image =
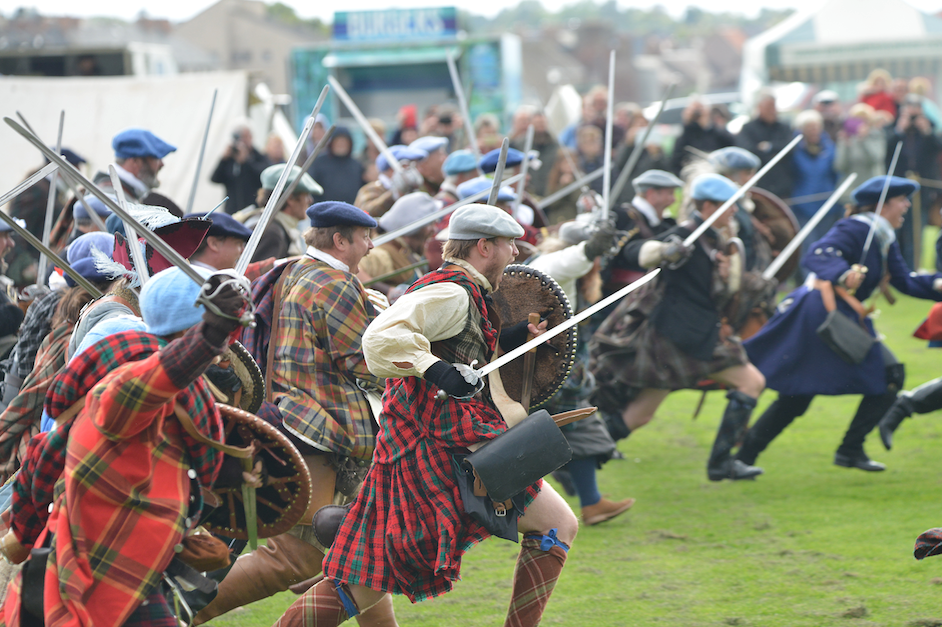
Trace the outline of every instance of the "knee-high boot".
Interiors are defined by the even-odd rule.
[[[744,437],[752,410],[756,407],[757,400],[737,390],[732,390],[726,395],[729,400],[718,430],[707,465],[708,477],[711,481],[719,481],[725,479],[731,479],[735,480],[751,478],[763,473],[762,468],[746,465],[741,461],[731,457],[731,451]]]
[[[942,408],[942,378],[937,378],[921,385],[909,392],[905,392],[899,395],[894,403],[879,422],[879,431],[882,442],[888,451],[892,448],[892,435],[904,419],[909,417],[914,413],[927,413]]]
[[[814,396],[790,396],[780,395],[763,413],[755,423],[749,428],[743,443],[737,455],[737,459],[748,465],[754,465],[757,458],[778,435],[798,417],[806,412]]]
[[[886,413],[896,400],[895,392],[888,392],[884,394],[864,396],[859,405],[857,411],[846,432],[842,442],[835,455],[834,461],[835,465],[869,471],[883,471],[886,467],[881,463],[870,460],[864,451],[863,445],[867,434],[872,430]]]

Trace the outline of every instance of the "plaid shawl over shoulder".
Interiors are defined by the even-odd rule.
[[[461,557],[469,548],[489,535],[483,527],[464,513],[452,465],[451,454],[472,444],[496,437],[508,428],[488,395],[483,394],[468,401],[435,398],[438,388],[418,377],[388,379],[374,462],[358,497],[342,525],[324,562],[324,573],[332,579],[358,584],[369,588],[404,594],[414,602],[447,593],[459,577]],[[481,289],[461,272],[445,269],[430,273],[411,286],[410,292],[440,281],[453,281],[470,292],[469,325],[455,337],[436,344],[433,350],[438,357],[470,351],[492,356],[497,344],[497,331],[488,320],[487,307]],[[528,490],[527,505],[539,491],[539,482]],[[469,337],[483,338],[473,350],[467,347]],[[477,325],[478,333],[471,333],[470,325]]]
[[[357,378],[381,389],[385,381],[369,372],[362,351],[362,334],[376,315],[357,277],[316,260],[306,257],[294,265],[285,278],[278,333],[272,337],[270,350],[275,350],[271,375],[273,396],[282,413],[285,426],[305,440],[319,448],[361,459],[371,459],[375,441],[372,415],[367,400],[357,385]]]
[[[73,328],[73,324],[62,324],[49,333],[42,342],[36,356],[34,368],[24,381],[21,391],[0,416],[0,481],[5,481],[20,467],[29,439],[39,433],[40,418],[44,399],[54,376],[63,368],[66,362],[66,352]]]
[[[121,333],[101,341],[57,378],[46,407],[56,417],[86,390],[86,405],[72,423],[65,455],[64,490],[58,489],[46,529],[54,537],[45,580],[45,619],[48,626],[121,625],[154,588],[190,522],[187,518],[191,482],[186,472],[192,467],[203,486],[213,485],[223,454],[193,441],[172,417],[174,401],[180,403],[203,435],[220,441],[223,434],[221,418],[203,382],[198,378],[182,391],[176,381],[193,381],[218,351],[206,343],[197,329],[155,353],[157,338],[134,332]],[[5,606],[6,624],[16,624],[18,601],[15,594]],[[94,378],[110,365],[117,366],[98,381]],[[123,357],[132,357],[130,363],[114,364]]]

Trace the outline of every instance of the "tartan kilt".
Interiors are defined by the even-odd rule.
[[[727,368],[748,364],[748,357],[738,337],[734,336],[718,342],[714,348],[711,361],[698,360],[686,353],[672,341],[657,332],[651,318],[644,318],[632,327],[623,347],[594,355],[591,367],[596,377],[597,388],[592,401],[604,411],[620,413],[637,395],[643,389],[649,388],[675,390],[684,389],[696,389],[699,382]]]
[[[345,518],[323,563],[323,572],[331,579],[376,590],[405,595],[414,603],[449,592],[460,577],[460,565],[463,554],[490,535],[481,525],[465,513],[451,461],[451,451],[423,443],[391,464],[373,463],[358,496]],[[542,479],[526,489],[525,507],[529,507],[542,486]]]

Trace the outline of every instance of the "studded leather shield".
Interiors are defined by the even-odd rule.
[[[762,225],[756,234],[756,238],[763,238],[771,249],[772,258],[780,253],[791,239],[799,232],[799,225],[790,208],[777,196],[765,190],[754,187],[751,191],[751,198],[755,205],[753,216]],[[800,250],[792,254],[791,258],[781,267],[775,278],[781,283],[788,279],[795,271],[800,261]],[[764,270],[771,262],[771,258],[760,263],[759,271]]]
[[[305,462],[293,444],[273,426],[256,416],[241,409],[216,403],[225,424],[225,443],[232,446],[247,447],[255,443],[268,475],[266,485],[256,490],[258,529],[258,538],[267,538],[286,532],[300,522],[308,507],[311,496],[311,478]],[[204,526],[211,531],[234,539],[248,539],[241,487],[214,490],[222,503],[203,520]]]
[[[567,296],[555,280],[544,273],[525,265],[513,264],[506,267],[499,289],[494,292],[493,301],[497,307],[504,328],[527,319],[529,313],[538,313],[548,321],[547,328],[552,328],[572,316],[572,309]],[[576,349],[576,329],[572,328],[537,348],[530,406],[531,412],[543,406],[561,387],[570,373],[574,362]],[[501,381],[507,394],[513,399],[519,401],[521,397],[524,359],[520,358],[500,368]]]

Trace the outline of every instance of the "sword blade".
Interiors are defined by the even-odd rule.
[[[203,285],[204,279],[191,267],[187,261],[156,234],[143,226],[114,201],[114,200],[67,161],[45,145],[39,138],[8,117],[4,117],[4,122],[33,145],[63,171],[69,173],[94,196],[101,200],[104,205],[124,221],[130,223],[143,238],[172,264],[178,267],[190,278],[199,285]]]
[[[538,209],[543,209],[572,192],[603,176],[605,170],[604,165],[590,173],[585,175],[553,193],[540,200],[537,204]]]
[[[896,146],[892,160],[888,172],[875,213],[876,217],[880,215],[891,181],[891,177],[895,171],[896,166],[903,142],[899,141]],[[877,225],[877,221],[875,218],[871,224],[859,264],[863,265],[866,259]]]
[[[252,234],[235,267],[236,274],[244,276],[247,268],[259,244],[260,240],[272,217],[282,192],[285,188],[293,167],[297,161],[301,151],[314,125],[316,117],[326,98],[329,88],[325,85],[308,120],[303,129],[293,150],[259,219],[253,230]],[[300,172],[298,178],[304,173]]]
[[[610,51],[607,109],[607,115],[605,133],[603,191],[603,202],[601,210],[601,220],[607,220],[609,215],[610,205],[613,129],[614,97],[615,64],[616,54],[614,49]]]
[[[124,225],[132,260],[138,273],[142,287],[150,278],[145,258],[138,241],[138,236],[133,224],[125,220]],[[109,165],[109,173],[118,205],[126,211],[128,207],[125,196],[123,187],[114,164]]]
[[[615,203],[621,194],[644,149],[646,142],[664,110],[667,103],[677,83],[671,83],[667,89],[654,118],[645,129],[640,141],[636,141],[628,160],[619,175],[612,189],[610,197],[611,203]]]
[[[503,182],[502,179],[509,148],[509,140],[506,136],[502,142],[499,157],[494,176],[494,181],[488,199],[487,204],[493,206],[496,204],[498,197],[500,188]]]
[[[42,242],[48,247],[50,240],[55,202],[57,195],[58,168],[53,172],[50,178],[50,184],[43,227]],[[37,272],[37,285],[45,278],[49,258],[46,255],[41,255]],[[65,111],[61,110],[60,115],[56,147],[56,152],[61,154]]]
[[[494,371],[571,328],[598,312],[621,299],[657,277],[660,272],[660,268],[656,268],[647,274],[569,319],[544,333],[505,354],[481,368],[480,372],[482,377]]]
[[[684,247],[689,247],[724,213],[731,207],[789,152],[793,148],[803,139],[803,135],[799,134],[785,147],[753,176],[749,181],[739,188],[733,196],[729,199],[686,238],[683,243]]]
[[[856,173],[851,173],[812,218],[786,246],[765,270],[762,275],[763,279],[768,280],[773,278],[811,232],[857,178]]]
[[[216,100],[218,93],[218,89],[214,89],[211,105],[198,158],[193,182],[186,206],[185,215],[191,214],[195,198],[195,196],[198,184],[208,138]]]
[[[337,79],[333,76],[329,74],[328,79],[330,84],[335,90],[338,96],[353,116],[364,132],[386,158],[390,165],[396,172],[401,174],[404,171],[401,165],[391,152],[386,144],[379,136],[366,119],[358,107]]]
[[[447,62],[452,82],[464,121],[465,131],[468,135],[468,141],[475,158],[476,167],[478,171],[479,175],[483,174],[478,164],[481,156],[474,132],[467,101],[458,73],[456,63],[452,51],[448,51]]]
[[[525,189],[526,181],[526,177],[528,173],[530,159],[528,154],[532,148],[534,133],[534,128],[532,124],[528,126],[524,148],[524,159],[521,170],[522,178],[517,182],[516,199],[514,202],[514,213],[518,209],[521,203]]]
[[[10,225],[17,234],[45,255],[70,276],[93,297],[97,298],[101,296],[101,292],[86,279],[76,271],[38,238],[17,223],[14,218],[0,211],[0,218]],[[50,163],[18,185],[9,192],[0,197],[0,207],[8,202],[55,170],[58,166],[54,163]]]

